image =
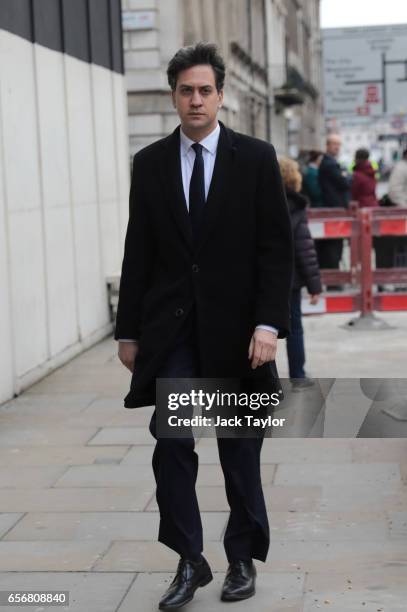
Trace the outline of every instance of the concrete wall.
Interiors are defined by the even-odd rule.
[[[105,277],[120,270],[122,245],[128,210],[128,156],[125,93],[122,73],[91,61],[86,61],[34,41],[9,25],[11,17],[18,17],[10,3],[6,13],[0,14],[0,163],[0,331],[2,342],[0,357],[0,401],[4,401],[111,330]],[[18,10],[25,9],[21,1],[17,0]]]

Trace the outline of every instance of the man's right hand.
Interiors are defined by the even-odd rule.
[[[129,341],[123,342],[119,341],[118,352],[118,356],[122,364],[133,373],[135,360],[139,349],[137,341]]]
[[[319,304],[318,303],[320,297],[320,294],[311,294],[310,297],[309,302],[312,306],[313,305]]]

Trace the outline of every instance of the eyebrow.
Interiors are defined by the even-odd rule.
[[[207,84],[203,85],[197,86],[199,89],[210,88],[212,89],[214,86],[210,84]],[[188,89],[193,89],[194,85],[182,84],[178,87]]]

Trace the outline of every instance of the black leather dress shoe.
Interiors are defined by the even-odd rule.
[[[195,592],[198,587],[206,586],[213,578],[211,570],[205,558],[203,556],[201,562],[194,562],[190,560],[181,558],[178,564],[176,575],[166,592],[160,600],[159,605],[159,610],[170,610],[179,608],[192,600]]]
[[[221,596],[221,601],[236,601],[248,598],[255,594],[256,569],[252,561],[242,560],[238,560],[230,562],[224,581]]]

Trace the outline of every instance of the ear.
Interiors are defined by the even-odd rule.
[[[173,107],[176,108],[176,103],[175,92],[173,91],[171,91],[171,95]]]
[[[220,109],[223,103],[224,97],[224,93],[223,89],[219,92],[218,93],[218,106]]]

